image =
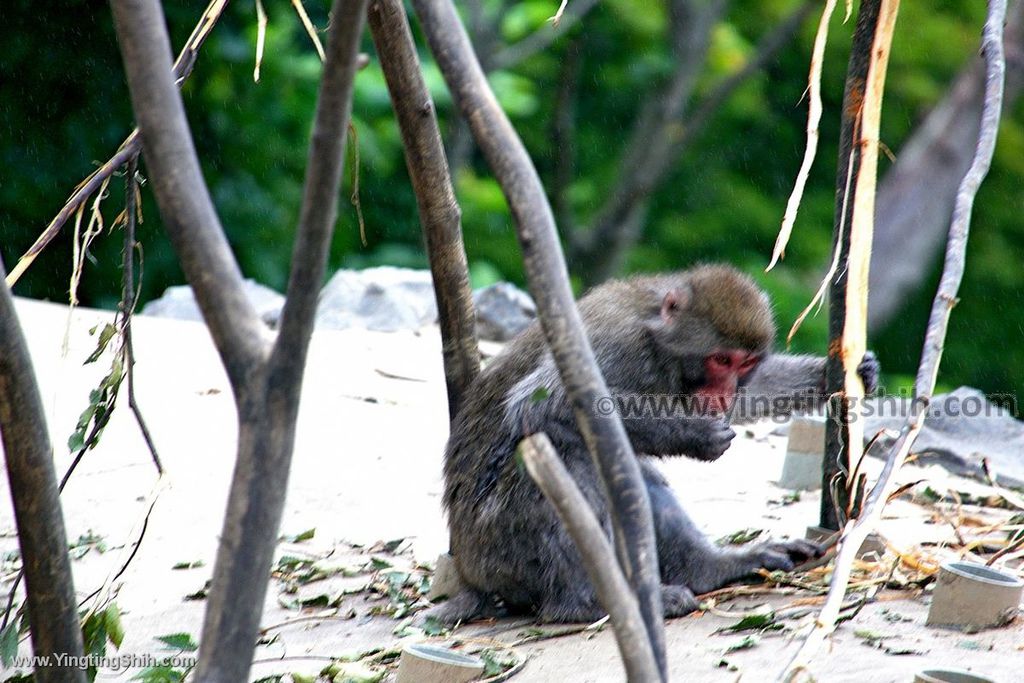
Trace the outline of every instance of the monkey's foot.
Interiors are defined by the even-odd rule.
[[[446,626],[452,626],[458,623],[500,616],[499,611],[495,605],[492,596],[470,589],[466,588],[445,601],[417,614],[414,624],[421,625],[429,620],[434,620]]]
[[[820,545],[804,539],[798,539],[784,542],[769,542],[751,551],[758,567],[773,571],[777,570],[790,571],[804,563],[821,557],[825,550]]]
[[[684,616],[696,610],[699,604],[692,591],[685,586],[679,585],[662,585],[662,596],[664,616],[668,618]]]

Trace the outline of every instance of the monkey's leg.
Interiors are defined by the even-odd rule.
[[[816,545],[804,540],[763,544],[749,548],[723,549],[714,544],[699,530],[682,508],[662,475],[649,462],[642,462],[643,473],[648,489],[654,520],[662,583],[686,586],[694,595],[711,591],[754,573],[758,569],[789,571],[802,562],[820,556],[822,550]]]
[[[541,620],[551,622],[595,622],[607,613],[600,603],[574,543],[547,501],[538,500],[536,507],[546,519],[545,523],[538,526],[535,533],[525,534],[540,541],[542,545],[536,557],[544,558],[537,578],[542,579],[543,595],[537,614]],[[589,494],[591,507],[602,522],[606,536],[611,537],[611,521],[591,463],[585,456],[569,461],[570,471],[582,489]],[[662,585],[663,612],[666,617],[682,616],[696,609],[698,604],[688,587],[681,585]],[[582,452],[583,444],[577,444],[576,453]]]

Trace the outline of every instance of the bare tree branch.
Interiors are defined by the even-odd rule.
[[[480,359],[466,255],[462,239],[461,212],[453,190],[433,104],[426,86],[405,10],[400,0],[373,0],[369,7],[369,23],[401,131],[406,162],[415,194],[428,252],[439,315],[450,419],[454,419],[460,407],[463,394],[480,371]]]
[[[789,664],[782,678],[792,681],[797,672],[805,668],[811,657],[835,626],[857,551],[867,536],[878,524],[884,507],[895,487],[895,475],[903,465],[913,443],[923,426],[934,389],[952,308],[955,304],[964,271],[971,212],[976,193],[991,164],[1002,110],[1005,69],[1005,57],[1002,40],[1007,0],[989,0],[988,13],[983,32],[982,49],[986,65],[986,75],[982,121],[972,164],[960,183],[949,229],[943,272],[933,303],[915,384],[911,415],[890,451],[880,476],[868,495],[861,516],[854,522],[849,523],[842,537],[828,594],[812,631]]]
[[[898,152],[897,161],[880,182],[876,208],[876,244],[873,252],[870,287],[869,330],[878,331],[894,320],[911,295],[919,289],[935,264],[946,234],[958,187],[971,162],[973,147],[979,133],[986,74],[985,62],[980,56],[970,60],[943,98],[928,114]],[[1004,35],[1006,74],[1003,111],[1010,111],[1024,89],[1024,2],[1018,1],[1011,5]]]
[[[213,336],[235,391],[248,380],[251,368],[265,357],[268,350],[267,331],[244,292],[241,274],[220,225],[202,175],[180,96],[171,69],[171,52],[161,8],[156,0],[113,0],[114,17],[134,111],[142,134],[145,160],[153,178],[153,187],[167,231],[189,281],[193,284],[197,300]],[[199,286],[203,281],[217,286]]]
[[[103,164],[81,182],[58,213],[43,232],[21,258],[6,279],[11,288],[37,256],[58,234],[63,225],[94,192],[132,157],[137,157],[143,146],[136,127],[121,145],[113,157]],[[179,54],[173,66],[175,80],[180,85],[190,75],[198,57],[198,52],[226,7],[227,0],[211,0],[192,33]]]
[[[930,398],[934,389],[952,308],[956,304],[959,287],[964,273],[966,249],[974,200],[981,183],[987,175],[994,153],[1002,110],[1006,64],[1003,43],[1003,28],[1006,11],[1006,0],[989,0],[981,48],[986,64],[984,100],[980,130],[974,158],[959,187],[950,225],[943,270],[937,293],[933,302],[918,372],[915,381],[915,396]]]
[[[494,97],[451,0],[414,0],[414,7],[427,40],[454,99],[502,187],[514,218],[532,295],[536,301],[543,330],[571,402],[578,425],[607,488],[620,565],[635,590],[660,670],[665,671],[661,592],[650,505],[637,462],[620,420],[600,418],[593,409],[596,399],[608,393],[573,300],[565,264],[549,204],[534,167],[520,139]]]
[[[239,449],[204,624],[197,674],[197,681],[238,681],[247,679],[267,587],[276,539],[283,513],[305,363],[315,315],[317,298],[325,273],[329,247],[337,212],[338,193],[343,167],[346,134],[350,118],[353,84],[358,65],[358,50],[368,0],[334,0],[309,154],[304,194],[286,298],[278,336],[268,361],[255,370],[252,383],[245,386],[239,396]]]
[[[138,208],[138,184],[136,178],[138,155],[128,159],[125,172],[124,240],[122,254],[122,297],[120,305],[121,323],[123,338],[124,367],[126,388],[129,405],[158,474],[163,475],[164,469],[156,447],[135,396],[134,385],[134,367],[135,359],[132,332],[132,321],[137,301],[137,293],[134,268],[136,251],[140,248],[135,239]]]
[[[567,31],[595,6],[599,0],[577,0],[567,8],[558,26],[545,26],[513,46],[502,46],[499,31],[498,21],[504,13],[504,4],[493,12],[486,12],[480,0],[465,0],[462,4],[468,13],[467,28],[484,72],[488,73],[496,69],[510,69],[546,48]],[[475,148],[470,132],[464,120],[456,113],[450,121],[447,136],[447,153],[450,167],[456,171],[466,167]]]
[[[8,285],[0,282],[0,430],[24,571],[33,650],[35,655],[49,658],[53,665],[36,667],[35,680],[41,683],[85,683],[85,671],[67,659],[57,660],[55,656],[83,657],[83,641],[77,609],[67,541],[46,420],[27,346],[20,328]],[[0,276],[6,275],[0,262]]]
[[[114,15],[133,103],[163,219],[231,379],[239,417],[238,452],[207,610],[196,677],[200,681],[237,681],[247,679],[264,600],[275,541],[282,514],[293,447],[303,369],[335,219],[358,49],[367,0],[335,0],[324,68],[310,148],[305,190],[288,289],[277,339],[271,346],[268,334],[243,292],[240,273],[229,249],[202,178],[179,94],[170,76],[168,39],[157,0],[114,0]]]
[[[514,44],[504,47],[487,60],[488,70],[508,69],[513,68],[530,57],[546,49],[560,37],[568,31],[598,4],[600,0],[573,0],[566,7],[557,25],[546,25]]]
[[[292,254],[292,266],[279,326],[280,331],[271,362],[274,372],[283,371],[290,373],[289,381],[300,382],[320,290],[325,274],[330,243],[337,215],[338,194],[344,161],[344,153],[352,103],[352,87],[358,67],[357,59],[367,0],[335,0],[332,7],[330,37],[333,44],[325,61],[309,152],[298,230]],[[337,28],[338,22],[352,22],[343,28]]]
[[[840,530],[850,507],[852,491],[848,477],[853,462],[859,461],[863,451],[863,421],[859,413],[865,389],[856,371],[866,351],[866,329],[868,272],[872,240],[881,108],[893,29],[900,0],[869,0],[860,5],[847,71],[841,113],[841,126],[835,190],[833,264],[840,264],[835,273],[828,276],[829,300],[829,341],[826,368],[826,394],[830,397],[823,468],[823,493],[820,508],[820,526],[832,530]]]
[[[586,570],[602,605],[608,610],[621,656],[630,682],[657,681],[661,679],[656,661],[649,644],[643,619],[636,599],[615,558],[615,553],[593,511],[574,481],[546,434],[540,433],[523,440],[520,445],[524,463],[528,473],[554,507],[580,553]]]

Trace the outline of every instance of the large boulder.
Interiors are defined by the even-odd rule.
[[[506,282],[500,282],[473,292],[473,297],[477,320],[477,332],[480,339],[502,342],[510,340],[531,324],[536,318],[537,314],[534,302],[527,293]]]
[[[349,270],[338,270],[321,292],[316,318],[316,326],[331,329],[359,328],[377,331],[395,331],[405,329],[417,329],[434,323],[438,318],[430,271],[382,266],[359,271]]]
[[[992,403],[981,391],[968,387],[961,387],[950,393],[936,395],[930,404],[924,426],[911,451],[918,455],[918,462],[938,464],[955,474],[985,480],[982,461],[986,459],[998,482],[1005,486],[1024,487],[1024,424],[1009,410]],[[869,400],[866,407],[869,413],[865,426],[865,438],[870,439],[882,429],[900,430],[910,409],[910,398],[883,397]],[[887,455],[884,445],[893,441],[883,436],[881,444],[871,450],[873,455]]]
[[[360,270],[338,270],[320,292],[315,324],[318,328],[345,329],[353,328],[389,332],[401,330],[415,330],[436,323],[438,314],[430,271],[383,266]],[[484,340],[503,342],[513,338],[536,319],[536,308],[530,296],[509,283],[501,282],[475,291],[473,295],[479,337]],[[145,315],[202,321],[202,317],[190,286],[169,287],[159,299],[146,304],[141,313]],[[252,280],[245,280],[245,290],[261,318],[271,326],[276,326],[284,300],[281,294]]]
[[[160,298],[149,302],[141,309],[141,315],[187,320],[204,321],[191,287],[187,285],[169,287]],[[247,296],[261,318],[271,326],[275,326],[284,302],[284,296],[274,290],[248,278],[243,284]]]

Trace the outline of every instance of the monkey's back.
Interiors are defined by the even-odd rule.
[[[444,505],[448,513],[452,553],[463,580],[477,591],[499,595],[510,606],[540,611],[549,605],[590,603],[594,599],[576,550],[552,508],[514,455],[523,437],[543,430],[553,441],[569,471],[610,535],[610,522],[601,485],[585,447],[539,324],[535,322],[496,356],[470,387],[454,423],[446,451]],[[623,352],[643,353],[637,322],[644,313],[657,312],[657,299],[643,300],[628,293],[639,287],[650,289],[643,279],[613,282],[595,289],[580,301],[580,310],[602,371],[626,385],[633,383],[612,360]],[[543,616],[561,621],[574,615],[549,612]],[[549,598],[579,592],[575,600]],[[639,302],[632,306],[621,305],[624,300]]]

